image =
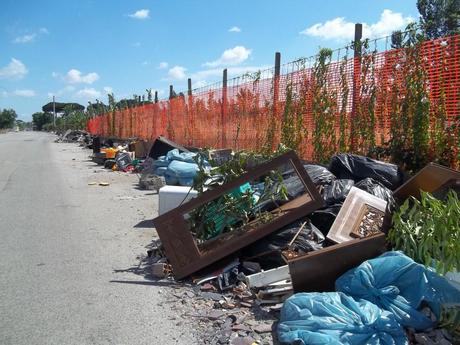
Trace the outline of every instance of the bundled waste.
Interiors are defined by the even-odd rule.
[[[57,142],[64,142],[71,143],[69,142],[83,143],[89,145],[91,145],[92,141],[92,137],[88,132],[81,130],[70,130],[70,129],[60,135],[58,135],[58,138],[54,141]]]

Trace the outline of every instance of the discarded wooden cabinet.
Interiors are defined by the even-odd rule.
[[[154,223],[165,250],[166,255],[173,268],[173,274],[176,279],[181,279],[221,259],[283,227],[323,206],[323,201],[321,196],[318,192],[295,153],[291,151],[256,167],[249,172],[228,183],[206,192],[176,208],[154,219]],[[302,194],[277,208],[271,212],[275,215],[270,221],[244,225],[241,229],[222,234],[203,243],[198,244],[191,232],[190,224],[187,220],[188,215],[194,210],[225,195],[230,193],[237,188],[249,182],[253,182],[275,170],[286,170],[288,166],[298,177],[303,187]]]
[[[438,190],[448,183],[453,183],[460,180],[460,172],[450,168],[440,165],[434,163],[430,163],[422,169],[405,183],[396,190],[394,192],[394,196],[400,200],[404,200],[410,196],[414,196],[416,198],[420,198],[420,190],[432,193]]]
[[[386,251],[385,238],[385,234],[382,233],[371,236],[357,239],[329,246],[319,250],[307,253],[292,259],[284,258],[288,264],[292,283],[295,292],[312,292],[335,291],[335,280],[350,269],[356,267],[366,260],[376,257]]]

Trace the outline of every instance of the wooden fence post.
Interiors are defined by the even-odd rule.
[[[271,119],[275,124],[278,117],[279,89],[280,78],[281,66],[281,53],[276,51],[275,56],[274,76],[273,79],[273,113],[270,115],[276,118],[275,119]],[[276,137],[275,133],[273,133],[272,144],[271,142],[272,149],[275,149],[275,137]]]
[[[193,143],[194,124],[193,120],[193,108],[192,87],[192,82],[191,78],[188,78],[187,85],[188,83],[188,91],[187,104],[186,108],[188,120],[188,127],[186,132],[188,133],[188,137],[187,139],[190,146],[194,146]]]
[[[188,96],[191,96],[192,94],[192,82],[191,78],[188,78]]]
[[[221,148],[225,148],[226,144],[226,132],[225,134],[226,128],[225,123],[226,119],[227,109],[227,69],[223,69],[223,78],[222,97],[221,118],[221,131],[222,129],[221,138]]]
[[[352,99],[351,124],[350,128],[351,128],[350,134],[351,136],[351,151],[355,151],[357,143],[356,139],[356,129],[355,125],[356,119],[356,114],[357,104],[359,100],[360,92],[361,63],[361,57],[362,49],[361,45],[362,33],[362,23],[355,23],[354,43],[353,41],[354,49],[353,76],[353,85],[352,92],[353,94]]]
[[[158,103],[158,91],[155,91],[154,102],[157,103]]]

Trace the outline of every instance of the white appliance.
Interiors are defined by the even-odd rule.
[[[177,186],[167,185],[159,189],[159,216],[178,206],[198,196],[198,192],[190,187],[184,186]]]

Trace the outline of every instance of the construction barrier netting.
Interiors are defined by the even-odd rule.
[[[420,145],[428,144],[431,150],[438,150],[441,145],[448,146],[458,161],[458,125],[460,110],[460,35],[423,42],[419,47],[379,50],[371,44],[363,45],[361,57],[354,57],[352,49],[345,48],[334,51],[323,50],[316,57],[294,61],[281,66],[281,73],[277,76],[273,68],[245,75],[229,80],[225,87],[220,83],[183,93],[171,99],[126,109],[112,111],[88,120],[88,129],[90,133],[107,137],[153,139],[161,135],[186,146],[259,150],[267,147],[273,149],[281,142],[296,149],[302,158],[310,160],[319,160],[338,151],[349,151],[363,153],[374,147],[391,144],[390,140],[407,140],[402,145],[419,146],[418,131],[427,135]]]

